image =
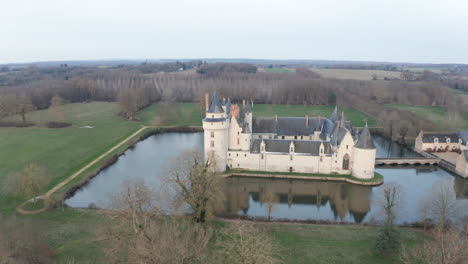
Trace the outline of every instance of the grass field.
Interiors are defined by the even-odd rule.
[[[383,106],[387,107],[396,108],[402,110],[408,111],[413,113],[423,118],[431,121],[435,123],[440,125],[439,129],[444,129],[444,125],[445,113],[444,109],[440,107],[424,106],[399,105],[395,104],[388,104]],[[462,123],[457,131],[461,129],[468,129],[468,116],[465,116]]]
[[[89,162],[139,128],[140,124],[133,122],[125,122],[117,116],[118,110],[117,105],[113,103],[96,102],[83,104],[71,104],[64,106],[64,112],[65,120],[72,123],[72,127],[57,129],[50,129],[41,127],[21,128],[0,128],[0,184],[0,209],[13,208],[17,205],[11,202],[3,203],[1,198],[7,196],[8,189],[13,183],[15,177],[27,163],[35,163],[45,168],[47,175],[45,191],[51,188]],[[27,119],[39,123],[45,122],[48,118],[48,110],[40,110],[28,114]],[[92,126],[95,128],[79,128],[86,125]]]
[[[400,78],[400,72],[394,71],[372,70],[337,69],[328,69],[312,68],[311,70],[320,74],[322,77],[327,78],[348,79],[361,80],[372,80],[372,74],[376,74],[378,80],[383,80],[384,77],[391,78]]]
[[[283,263],[294,264],[316,263],[320,264],[357,263],[364,264],[382,263],[387,264],[398,263],[397,259],[377,256],[372,252],[373,244],[378,228],[355,225],[324,225],[269,223],[257,223],[256,227],[270,235],[279,247],[279,254],[282,258]],[[104,253],[108,246],[104,231],[113,221],[108,213],[90,210],[64,208],[46,212],[36,215],[21,217],[31,219],[41,226],[42,231],[53,250],[54,258],[58,263],[103,263],[106,257]],[[405,229],[400,227],[403,245],[413,245],[419,243],[427,237],[422,231],[415,229]],[[207,223],[216,230],[230,224],[216,220]],[[215,239],[218,232],[214,232]]]
[[[262,68],[265,72],[272,73],[294,73],[295,71],[295,69],[289,68]]]
[[[63,107],[64,121],[71,122],[74,126],[60,129],[49,129],[42,126],[27,128],[0,128],[0,215],[12,215],[32,221],[38,228],[50,245],[57,263],[103,263],[106,257],[103,253],[109,244],[102,235],[102,230],[113,224],[112,219],[106,212],[65,208],[58,208],[33,215],[18,215],[13,209],[25,199],[9,195],[6,191],[10,186],[11,181],[26,163],[36,163],[46,167],[48,184],[44,188],[44,192],[131,134],[145,124],[150,125],[158,110],[158,103],[139,112],[140,122],[131,122],[123,120],[118,116],[119,109],[115,103],[93,102],[94,103],[70,104]],[[349,225],[337,226],[269,223],[259,225],[280,244],[284,263],[396,263],[396,261],[375,256],[372,252],[372,245],[377,229],[373,227],[368,227]],[[284,106],[254,105],[254,113],[258,115],[303,116],[304,114],[329,116],[334,108],[330,106]],[[176,104],[177,113],[174,118],[167,125],[200,125],[203,112],[196,104]],[[426,236],[418,230],[409,229],[402,232],[404,244],[412,244],[420,241]],[[27,119],[40,125],[48,121],[50,116],[48,109],[28,113]],[[347,109],[344,114],[355,123],[367,117],[359,112]],[[218,228],[226,224],[216,221],[212,225]],[[12,117],[8,119],[20,120],[20,117]],[[79,128],[82,126],[91,126],[94,128]],[[87,172],[97,168],[92,166]],[[34,204],[31,209],[37,209]]]

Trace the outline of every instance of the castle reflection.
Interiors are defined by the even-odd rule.
[[[225,194],[226,198],[225,207],[225,214],[232,215],[242,214],[249,215],[251,202],[257,203],[261,206],[267,203],[273,203],[277,205],[285,205],[289,208],[299,205],[311,206],[321,210],[329,211],[333,214],[335,221],[343,221],[348,214],[357,223],[361,223],[371,208],[371,199],[372,187],[356,185],[343,182],[274,179],[237,177],[232,177],[225,180]],[[315,215],[310,215],[310,219],[316,219]]]

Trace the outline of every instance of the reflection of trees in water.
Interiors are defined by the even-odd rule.
[[[344,219],[349,213],[355,221],[359,223],[363,221],[370,209],[370,201],[371,187],[351,184],[343,182],[330,182],[299,180],[266,179],[260,178],[254,178],[234,177],[225,180],[225,193],[226,199],[224,213],[229,214],[236,214],[240,211],[247,215],[249,208],[249,195],[253,201],[257,202],[261,205],[271,200],[273,194],[276,204],[287,204],[289,208],[294,205],[302,205],[315,206],[319,209],[329,204],[335,220]]]
[[[459,177],[455,177],[454,183],[454,187],[455,195],[457,200],[466,199],[468,199],[468,179],[466,179]]]

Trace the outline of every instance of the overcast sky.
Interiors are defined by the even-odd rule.
[[[270,59],[314,59],[408,62],[449,63],[468,63],[468,0],[289,0],[285,1],[267,0],[96,0],[0,0],[0,63],[60,60],[132,59],[185,58],[247,58]]]

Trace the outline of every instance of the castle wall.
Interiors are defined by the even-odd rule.
[[[211,122],[203,121],[204,135],[204,146],[205,160],[210,161],[215,163],[216,165],[215,169],[218,171],[224,171],[226,167],[227,161],[228,140],[229,134],[229,124],[227,120],[223,120],[225,121]],[[207,113],[207,118],[222,118],[222,114],[211,114],[210,112],[209,117]]]
[[[456,163],[456,170],[460,172],[464,177],[468,177],[468,164],[465,159],[462,152],[462,154],[458,155],[458,157]]]

